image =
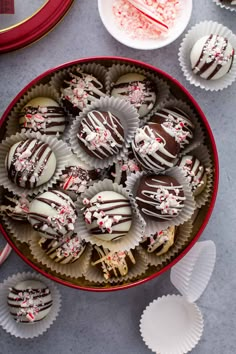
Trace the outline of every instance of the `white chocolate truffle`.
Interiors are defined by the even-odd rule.
[[[91,200],[85,199],[83,201],[84,205],[86,205],[86,208],[84,212],[84,219],[86,223],[88,229],[90,230],[91,234],[102,240],[107,241],[114,241],[120,238],[125,236],[128,232],[131,226],[132,220],[132,212],[130,203],[128,199],[122,195],[118,193],[111,191],[104,191],[95,195]]]
[[[8,174],[9,179],[14,183],[20,187],[25,188],[32,189],[41,185],[49,181],[53,175],[55,171],[56,167],[56,159],[55,155],[47,143],[45,143],[37,139],[32,138],[27,140],[16,143],[11,147],[6,157],[5,164]]]
[[[74,230],[74,225],[76,220],[76,216],[75,207],[73,202],[69,196],[57,190],[53,190],[42,193],[40,196],[39,194],[30,204],[29,209],[28,219],[34,229],[47,238],[57,239],[61,238],[69,232]]]
[[[228,39],[221,36],[212,34],[211,35],[202,37],[196,42],[191,51],[190,56],[191,65],[193,73],[207,80],[216,80],[222,77],[227,74],[230,70],[234,59],[234,50]]]
[[[65,113],[62,107],[54,100],[50,98],[46,97],[38,97],[31,100],[24,106],[19,115],[19,122],[21,130],[24,131],[40,132],[41,134],[52,135],[60,135],[64,132],[66,123],[65,117]]]
[[[51,309],[53,303],[50,291],[48,287],[40,281],[36,280],[25,280],[20,282],[10,289],[9,295],[7,300],[9,308],[11,314],[17,322],[29,324],[33,324],[38,322],[42,320],[47,316]]]
[[[148,114],[153,108],[155,104],[156,100],[156,96],[154,83],[149,80],[148,78],[143,75],[136,73],[130,73],[122,76],[114,83],[112,87],[111,96],[120,98],[124,99],[128,101],[137,109],[139,114],[141,118]]]

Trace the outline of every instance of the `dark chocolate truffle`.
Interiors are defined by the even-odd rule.
[[[122,76],[113,84],[111,94],[113,96],[122,98],[128,101],[137,109],[139,114],[141,118],[148,114],[153,108],[155,104],[156,100],[156,96],[155,87],[154,83],[143,75],[136,73],[130,73]]]
[[[32,189],[33,188],[41,185],[49,181],[53,175],[55,171],[56,167],[56,158],[53,152],[47,143],[45,143],[37,139],[27,139],[27,140],[16,143],[11,147],[6,157],[5,164],[8,174],[9,179],[14,183],[20,187]]]
[[[118,193],[111,191],[102,191],[94,196],[91,200],[85,199],[84,198],[83,202],[86,207],[84,214],[84,219],[88,228],[92,235],[94,235],[98,238],[105,241],[114,241],[123,237],[129,232],[131,226],[132,220],[132,212],[130,203],[128,199],[122,195]]]
[[[179,184],[175,178],[169,176],[163,175],[151,175],[147,176],[142,176],[140,180],[139,186],[137,190],[136,199],[138,206],[143,214],[156,221],[164,221],[169,220],[176,217],[180,213],[184,206],[184,202],[185,198],[184,195],[183,186]]]
[[[159,256],[167,252],[174,243],[175,236],[176,230],[175,226],[171,226],[166,229],[155,233],[148,236],[144,236],[144,237],[141,243],[142,247],[149,253],[154,253],[158,256]]]
[[[199,39],[194,45],[191,51],[190,56],[191,65],[193,73],[199,76],[204,79],[209,80],[215,80],[220,78],[227,74],[230,70],[234,59],[234,50],[231,44],[228,39],[223,37],[219,35],[210,34]]]
[[[87,116],[82,119],[77,136],[80,144],[86,152],[89,155],[97,158],[102,159],[118,154],[122,147],[124,142],[124,130],[119,118],[114,116],[111,112],[102,112],[94,110],[88,113]]]
[[[131,251],[110,252],[109,250],[102,247],[94,246],[92,257],[92,266],[97,266],[103,271],[103,275],[106,280],[113,277],[118,277],[128,275],[129,267],[136,263],[135,259]]]
[[[58,103],[52,99],[47,97],[38,97],[29,101],[24,107],[21,111],[19,115],[19,121],[20,127],[22,131],[39,132],[42,134],[51,135],[60,135],[64,132],[66,123],[65,118],[65,114],[64,109],[60,107]]]
[[[155,113],[155,115],[151,117],[151,122],[161,124],[164,129],[168,134],[172,135],[179,144],[181,148],[185,147],[186,145],[190,143],[193,137],[193,134],[195,127],[190,118],[184,111],[177,107],[169,108],[163,108]]]
[[[144,169],[152,172],[156,172],[165,170],[174,166],[175,159],[176,159],[180,149],[180,145],[176,142],[175,138],[168,134],[160,124],[154,123],[150,123],[141,128],[137,129],[132,145],[133,151],[138,162]]]
[[[74,226],[76,219],[76,213],[74,204],[70,197],[63,193],[57,190],[51,190],[38,195],[30,204],[28,219],[35,230],[42,234],[44,237],[56,239],[60,239],[69,232],[74,230]]]
[[[95,100],[101,97],[105,96],[105,90],[103,84],[91,74],[84,73],[79,67],[75,73],[69,73],[69,79],[64,81],[66,87],[62,89],[62,93],[61,97],[64,102],[67,109],[71,111],[74,115],[78,115],[86,106],[90,104]]]
[[[206,185],[207,181],[207,173],[205,168],[198,158],[194,156],[190,155],[186,155],[182,157],[181,157],[178,162],[177,164],[183,171],[189,183],[192,190],[194,196],[196,196],[200,194],[204,189]]]
[[[16,322],[28,324],[33,324],[38,322],[44,319],[49,313],[51,309],[53,302],[50,290],[45,284],[40,281],[31,279],[33,280],[25,280],[21,281],[13,287],[11,288],[8,296],[7,301],[11,315],[13,316]]]

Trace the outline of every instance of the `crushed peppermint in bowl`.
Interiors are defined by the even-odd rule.
[[[183,2],[183,0],[98,0],[98,7],[101,19],[108,32],[118,41],[132,48],[145,50],[161,48],[171,43],[179,37],[185,29],[190,19],[192,10],[192,0],[187,0]]]

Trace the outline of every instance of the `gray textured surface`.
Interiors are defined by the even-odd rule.
[[[46,37],[29,47],[0,57],[0,113],[2,113],[20,89],[39,74],[50,68],[67,61],[88,56],[113,55],[135,58],[157,66],[177,78],[194,96],[207,116],[217,143],[220,161],[220,183],[217,203],[210,221],[201,239],[213,239],[217,247],[217,264],[209,286],[198,302],[204,316],[205,324],[204,334],[198,346],[193,350],[194,354],[220,353],[229,354],[235,353],[236,304],[235,297],[236,286],[235,267],[236,244],[235,240],[236,218],[236,170],[235,163],[236,149],[235,138],[236,134],[235,109],[236,83],[226,90],[216,93],[207,93],[188,84],[185,80],[177,61],[177,52],[183,36],[169,46],[160,50],[144,52],[130,49],[116,42],[106,31],[99,18],[95,0],[76,0],[71,10],[60,25]],[[8,335],[0,328],[0,353],[37,354],[53,353],[120,354],[132,353],[139,354],[149,353],[139,335],[139,320],[143,310],[149,302],[161,295],[175,292],[169,280],[168,273],[146,284],[126,291],[104,294],[88,293],[59,286],[63,299],[62,311],[57,321],[45,335],[33,340],[18,340]],[[193,14],[188,28],[202,20],[215,20],[229,27],[236,33],[235,13],[220,9],[210,0],[194,0]],[[0,281],[16,272],[30,269],[13,252],[8,260],[0,269]]]

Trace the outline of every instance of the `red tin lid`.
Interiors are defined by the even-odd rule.
[[[0,53],[7,52],[21,48],[37,40],[50,31],[61,19],[67,12],[72,4],[74,0],[38,0],[37,2],[28,0],[23,1],[19,0],[1,0],[0,5]]]

